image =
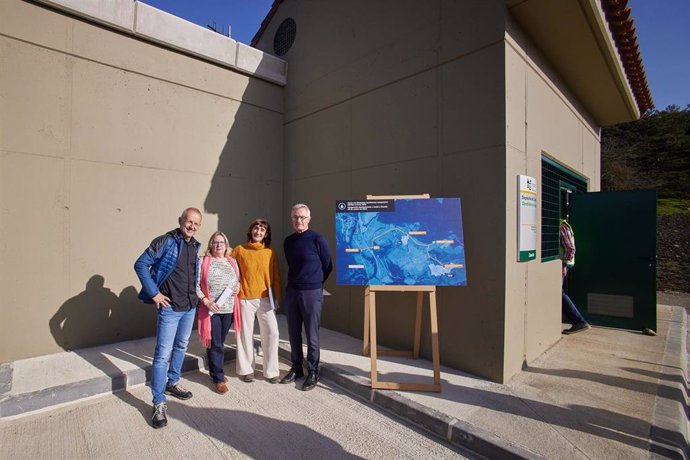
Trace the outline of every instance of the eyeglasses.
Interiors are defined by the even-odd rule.
[[[300,222],[308,219],[311,216],[291,216],[291,219],[294,221],[298,221]]]
[[[223,247],[226,243],[223,241],[214,241],[210,244],[219,246],[223,245]]]

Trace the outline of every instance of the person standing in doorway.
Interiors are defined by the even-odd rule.
[[[151,382],[153,401],[152,425],[155,429],[167,426],[167,402],[165,393],[183,400],[191,398],[193,394],[180,386],[181,370],[196,312],[196,307],[200,300],[196,292],[196,280],[199,269],[198,254],[200,243],[193,237],[201,226],[202,214],[197,208],[186,208],[178,220],[179,228],[155,238],[135,262],[134,269],[142,285],[139,298],[146,303],[155,304],[157,309],[157,330]]]
[[[291,208],[291,221],[295,232],[287,237],[284,242],[284,251],[288,266],[288,280],[285,298],[292,366],[289,372],[282,378],[281,383],[286,384],[304,376],[302,341],[302,328],[304,327],[307,343],[307,365],[308,375],[300,389],[307,391],[313,389],[318,382],[318,376],[320,357],[319,329],[323,300],[323,285],[333,269],[329,246],[326,240],[321,234],[309,229],[310,217],[310,210],[307,205],[299,203]]]
[[[590,329],[590,326],[569,297],[565,292],[565,279],[569,269],[573,267],[575,263],[575,250],[576,252],[574,233],[572,228],[566,219],[562,220],[559,228],[560,234],[561,257],[562,263],[562,313],[571,327],[562,331],[563,334],[571,334]]]

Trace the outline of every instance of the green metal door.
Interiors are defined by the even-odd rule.
[[[591,324],[635,330],[650,329],[657,331],[656,318],[656,192],[652,190],[634,190],[636,191],[575,193],[570,198],[570,222],[574,231],[576,247],[575,266],[568,274],[566,289],[574,302]]]

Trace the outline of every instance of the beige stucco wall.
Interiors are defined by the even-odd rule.
[[[513,375],[519,371],[523,363],[532,361],[561,337],[561,305],[560,290],[561,278],[559,261],[541,262],[541,232],[538,231],[537,260],[526,263],[516,263],[517,231],[517,175],[524,174],[535,177],[541,185],[541,159],[544,154],[588,179],[589,191],[598,191],[600,187],[600,147],[599,128],[590,118],[549,65],[516,25],[508,17],[506,39],[506,181],[508,185],[506,191],[506,316],[505,375]],[[541,214],[537,219],[541,227]]]
[[[276,234],[283,234],[283,98],[280,86],[20,0],[0,1],[0,223],[0,293],[0,362],[102,343],[155,334],[154,311],[134,298],[139,285],[131,265],[153,237],[177,226],[177,217],[187,205],[201,208],[205,216],[197,238],[205,244],[213,230],[223,229],[234,243],[242,241],[249,221],[260,214],[273,222]]]
[[[285,131],[286,149],[285,204],[308,202],[313,209],[312,225],[334,243],[334,200],[379,195],[429,193],[433,196],[457,196],[462,198],[468,281],[466,288],[438,288],[441,360],[444,364],[498,381],[506,381],[560,338],[560,275],[558,263],[516,262],[517,174],[528,174],[540,180],[542,151],[590,179],[590,190],[598,190],[598,130],[539,53],[511,22],[502,1],[363,2],[302,2],[284,0],[259,42],[258,48],[271,53],[275,31],[285,18],[292,17],[298,26],[294,47],[283,57],[290,64],[290,82],[285,91]],[[379,337],[386,345],[409,348],[412,338],[412,294],[379,295]],[[332,293],[323,316],[323,325],[362,337],[363,288],[338,286],[332,278],[326,286]],[[430,356],[429,335],[423,335],[423,355]]]
[[[502,2],[408,1],[302,2],[287,0],[282,3],[257,47],[271,53],[275,31],[285,18],[292,17],[298,26],[294,47],[282,58],[289,62],[290,74],[285,93],[285,140],[286,144],[285,205],[304,201],[312,207],[311,227],[323,233],[334,246],[335,199],[362,198],[369,194],[377,195],[430,193],[434,197],[462,197],[467,262],[468,288],[439,288],[440,357],[445,364],[499,381],[503,379],[505,246],[506,234],[505,193],[504,6]],[[379,315],[378,338],[388,345],[409,348],[412,342],[414,294],[378,294]],[[325,287],[334,294],[326,300],[322,324],[361,338],[363,323],[363,287],[336,286],[334,275]],[[429,324],[424,321],[423,354],[430,356]]]
[[[137,284],[131,264],[152,238],[176,226],[176,218],[185,206],[199,206],[205,213],[199,240],[221,228],[234,243],[242,241],[247,223],[258,215],[271,219],[276,245],[291,231],[287,219],[290,204],[304,201],[312,207],[312,225],[334,245],[334,204],[337,199],[396,194],[462,197],[468,287],[438,289],[441,359],[444,364],[497,381],[506,381],[560,338],[560,275],[558,262],[533,262],[516,263],[517,175],[526,174],[540,179],[542,153],[587,177],[590,190],[599,190],[599,129],[547,62],[507,15],[504,1],[396,1],[312,2],[284,0],[257,47],[271,53],[275,30],[287,16],[297,20],[297,40],[284,59],[290,63],[290,80],[287,88],[149,42],[19,0],[0,0],[0,238],[0,260],[14,262],[0,268],[0,288],[5,294],[0,309],[0,361],[154,334],[154,313],[135,299]],[[379,294],[379,339],[388,346],[409,348],[412,340],[413,294]],[[334,274],[325,287],[334,294],[326,300],[323,325],[361,338],[364,288],[336,286]],[[428,324],[424,322],[423,355],[430,356]]]

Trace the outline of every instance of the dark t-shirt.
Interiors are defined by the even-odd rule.
[[[194,244],[194,238],[183,245],[175,267],[173,271],[160,287],[160,292],[171,299],[172,303],[172,309],[175,311],[186,311],[197,306],[200,300],[196,293],[196,275],[195,271],[197,256],[197,251]]]

